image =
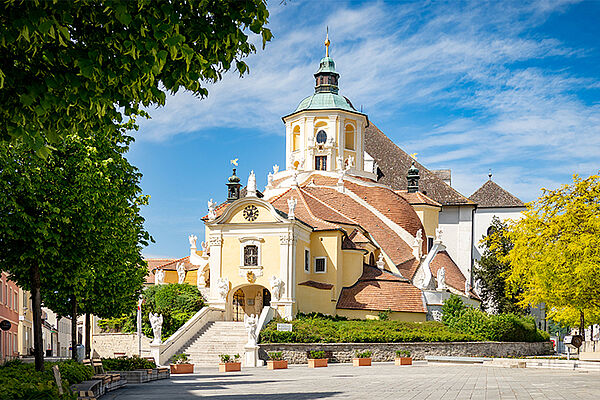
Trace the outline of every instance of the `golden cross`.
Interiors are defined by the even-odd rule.
[[[329,57],[329,50],[330,42],[328,36],[328,26],[327,28],[327,34],[325,42],[326,50],[326,57]]]

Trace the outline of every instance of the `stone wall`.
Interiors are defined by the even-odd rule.
[[[92,346],[95,356],[102,357],[114,357],[116,353],[125,353],[126,356],[138,355],[138,341],[137,334],[117,333],[100,333],[93,335]],[[142,357],[150,356],[150,345],[151,339],[150,339],[142,335]]]
[[[283,357],[291,364],[307,364],[307,353],[311,350],[324,350],[331,362],[350,362],[357,351],[370,350],[373,354],[373,362],[394,361],[396,350],[409,350],[415,360],[423,359],[427,356],[468,356],[491,357],[526,356],[550,354],[553,350],[551,342],[539,342],[535,343],[521,342],[435,342],[433,343],[339,343],[334,344],[328,343],[304,344],[259,344],[259,357],[264,360],[268,358],[267,353],[273,351],[283,351]]]

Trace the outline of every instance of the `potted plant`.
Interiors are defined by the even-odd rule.
[[[362,352],[356,351],[355,358],[353,358],[353,366],[371,366],[372,358],[371,359],[372,353],[372,352],[368,350]]]
[[[412,361],[411,352],[407,350],[397,350],[396,352],[395,365],[412,365]]]
[[[179,353],[181,354],[176,354],[172,357],[170,366],[171,374],[180,374],[193,373],[194,368],[194,364],[189,363],[189,356],[184,353]]]
[[[317,351],[313,350],[309,352],[308,359],[308,364],[309,368],[326,367],[327,367],[327,358],[325,358],[325,352],[323,351]]]
[[[267,368],[272,370],[277,369],[287,369],[288,367],[288,361],[283,359],[283,356],[281,351],[276,351],[278,352],[269,352],[268,355],[270,359],[267,362]]]
[[[240,355],[238,354],[231,356],[227,354],[221,354],[219,356],[221,360],[219,364],[219,372],[230,372],[241,371]]]

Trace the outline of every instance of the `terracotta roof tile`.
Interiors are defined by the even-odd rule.
[[[199,269],[198,268],[198,267],[190,263],[189,258],[191,257],[187,256],[182,258],[169,261],[169,262],[156,266],[155,270],[157,268],[158,268],[166,270],[171,270],[176,271],[176,266],[179,262],[183,262],[185,267],[186,271]]]
[[[436,254],[430,264],[431,272],[435,278],[439,269],[443,267],[445,268],[445,279],[447,285],[459,291],[464,292],[466,279],[458,267],[446,251],[441,251]]]
[[[363,267],[363,274],[355,284],[350,287],[346,287],[342,289],[337,305],[337,309],[353,309],[383,311],[388,310],[400,312],[410,312],[425,313],[422,291],[411,284],[405,279],[400,278],[386,271],[382,271],[377,268],[365,265]]]
[[[442,207],[442,205],[429,197],[420,192],[409,193],[405,190],[398,190],[394,191],[406,200],[412,205],[423,205],[421,204],[428,205],[438,207]]]
[[[297,285],[299,285],[312,287],[318,289],[325,290],[329,290],[334,287],[333,286],[332,284],[318,282],[310,280],[308,281],[302,282]]]
[[[145,259],[148,265],[148,273],[146,276],[146,284],[154,284],[154,275],[152,272],[155,268],[166,263],[168,263],[174,260],[175,259],[167,258],[148,258],[150,259]]]
[[[510,207],[525,207],[525,204],[519,199],[500,186],[490,179],[484,183],[481,187],[470,196],[471,200],[477,203],[479,208]]]
[[[373,124],[365,129],[365,149],[368,154],[372,156],[379,166],[378,174],[379,178],[378,182],[384,183],[395,190],[407,190],[407,181],[406,176],[413,160],[408,154],[401,149]],[[420,177],[419,186],[420,191],[439,203],[443,205],[451,205],[472,204],[474,203],[447,184],[438,176],[417,162],[416,165],[419,170]]]

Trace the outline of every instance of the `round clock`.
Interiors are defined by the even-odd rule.
[[[244,208],[243,215],[246,220],[251,221],[255,221],[258,216],[259,211],[258,211],[257,207],[253,205],[249,205]]]

